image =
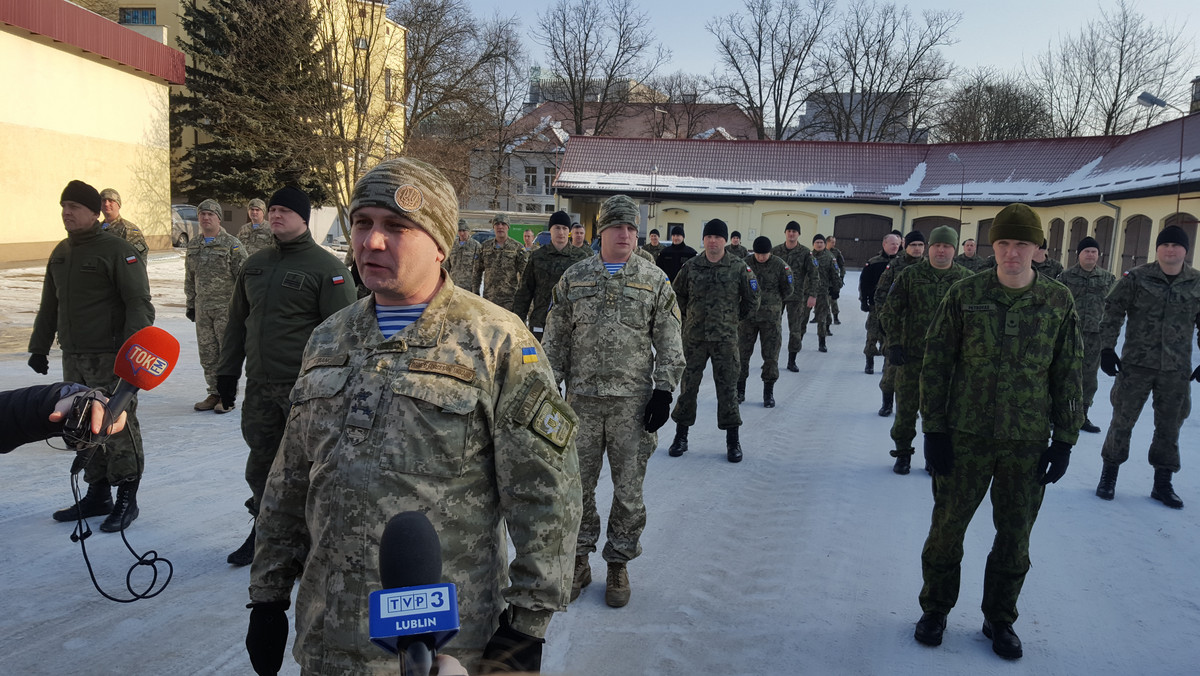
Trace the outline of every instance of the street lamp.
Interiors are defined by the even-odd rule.
[[[1180,134],[1178,160],[1177,195],[1175,215],[1177,219],[1182,219],[1180,209],[1182,174],[1182,162],[1184,150],[1185,130],[1186,121],[1188,114],[1183,110],[1148,92],[1144,91],[1135,99],[1139,105],[1146,107],[1172,108],[1181,114],[1180,125]]]
[[[962,225],[963,206],[965,187],[965,165],[956,153],[950,153],[948,157],[949,160],[960,165],[960,191],[959,214],[960,229]]]

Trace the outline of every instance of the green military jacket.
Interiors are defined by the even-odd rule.
[[[642,250],[650,254],[656,263],[659,255],[666,246],[660,242],[658,245],[650,244],[646,244],[641,247]]]
[[[101,226],[104,231],[115,236],[126,240],[132,245],[142,259],[143,264],[147,263],[146,258],[150,252],[144,236],[139,227],[120,216],[116,221],[109,223],[102,223]]]
[[[845,258],[842,252],[837,247],[830,247],[826,249],[834,258],[838,267],[840,277],[844,280],[846,271],[845,266]]]
[[[879,278],[873,298],[874,308],[882,307],[886,302],[888,294],[898,274],[904,269],[921,261],[923,257],[913,257],[909,255],[902,249],[891,261]]]
[[[85,231],[70,234],[55,247],[50,256],[44,278],[40,303],[29,342],[29,352],[47,356],[57,334],[62,351],[70,353],[116,353],[133,333],[153,323],[155,317],[145,263],[134,247],[126,240],[106,234],[98,222]]]
[[[964,254],[957,254],[953,262],[973,272],[977,272],[984,268],[984,260],[977,256],[968,256]]]
[[[313,329],[331,315],[355,301],[357,294],[349,271],[339,260],[315,243],[309,230],[297,238],[258,252],[245,261],[235,281],[217,374],[239,377],[245,360],[247,378],[266,383],[293,383],[299,373],[304,347]]]
[[[924,353],[926,332],[935,313],[950,287],[956,282],[972,275],[972,271],[954,263],[948,270],[938,270],[931,265],[927,258],[907,267],[896,277],[878,317],[887,338],[888,347],[900,346],[904,347],[906,362],[918,364]]]
[[[735,255],[737,258],[744,259],[751,253],[745,246],[739,245],[726,244],[725,250]]]
[[[1058,276],[1062,273],[1064,269],[1061,263],[1057,260],[1048,257],[1046,260],[1040,263],[1036,262],[1032,262],[1032,268],[1037,272],[1051,279],[1057,280]]]
[[[243,244],[247,257],[265,248],[271,248],[275,246],[276,242],[269,224],[265,221],[256,228],[253,223],[245,223],[238,232],[237,237]]]
[[[1121,277],[1105,299],[1105,314],[1100,327],[1100,344],[1102,348],[1114,349],[1122,325],[1128,316],[1121,358],[1123,363],[1164,371],[1191,372],[1192,337],[1200,322],[1200,272],[1185,264],[1180,274],[1172,283],[1155,261],[1132,268]]]
[[[715,263],[709,261],[703,252],[685,262],[674,280],[673,285],[683,316],[683,337],[685,344],[707,341],[737,343],[739,322],[749,317],[757,310],[759,301],[758,282],[744,260],[736,258],[727,252]]]
[[[1073,299],[1064,285],[1037,274],[1031,287],[1015,298],[999,281],[995,271],[971,275],[950,287],[929,328],[920,379],[921,409],[924,433],[957,431],[998,440],[1043,442],[1051,438],[1074,445],[1083,419],[1082,390],[1082,346]]]
[[[795,286],[794,293],[786,302],[806,302],[808,297],[816,295],[812,290],[816,288],[818,281],[817,269],[811,263],[811,250],[802,244],[797,244],[795,248],[788,249],[785,242],[774,246],[771,251],[773,256],[781,258],[793,271]]]
[[[815,282],[809,286],[809,294],[817,297],[830,296],[841,289],[843,282],[841,270],[834,255],[827,250],[811,252],[809,265],[815,270]]]
[[[469,237],[464,241],[455,241],[443,262],[443,268],[449,272],[451,278],[456,285],[478,296],[481,281],[480,260],[481,243]]]
[[[228,233],[222,228],[212,242],[205,242],[204,234],[189,242],[185,262],[185,288],[186,308],[208,310],[227,309],[232,295],[237,275],[248,255],[240,240]]]
[[[784,307],[784,303],[792,299],[794,288],[794,278],[792,268],[778,256],[771,255],[765,263],[760,263],[752,253],[744,259],[757,280],[759,287],[759,307],[748,319],[760,322],[779,321]]]
[[[1058,275],[1057,280],[1065,285],[1073,295],[1082,333],[1098,333],[1104,314],[1104,300],[1116,282],[1116,278],[1111,272],[1097,266],[1090,272],[1084,270],[1077,264]]]
[[[588,254],[577,247],[572,247],[568,242],[560,252],[551,244],[540,248],[533,252],[522,274],[520,286],[516,293],[513,304],[513,312],[524,321],[527,317],[530,329],[543,329],[546,325],[546,318],[555,285],[567,269],[579,261],[589,258]]]
[[[520,282],[520,276],[526,265],[527,255],[522,246],[510,237],[501,245],[497,245],[494,238],[481,243],[479,272],[482,277],[484,298],[506,309],[511,310],[516,292]]]

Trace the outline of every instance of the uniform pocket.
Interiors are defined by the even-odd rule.
[[[594,324],[599,320],[601,300],[599,296],[599,288],[595,286],[571,286],[567,292],[567,299],[571,304],[573,321],[578,324]]]
[[[391,404],[377,425],[382,425],[386,444],[380,458],[380,468],[387,471],[444,478],[453,478],[462,476],[466,458],[484,445],[485,435],[474,430],[480,393],[477,389],[447,377],[410,372],[393,380]]]
[[[635,286],[627,285],[623,287],[618,310],[618,318],[622,324],[635,328],[643,328],[648,324],[650,309],[654,295],[651,290]]]

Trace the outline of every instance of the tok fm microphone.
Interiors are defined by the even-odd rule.
[[[136,332],[125,341],[115,361],[114,372],[120,380],[107,405],[109,415],[113,421],[124,411],[138,390],[150,390],[158,386],[172,371],[179,358],[180,345],[177,339],[161,328],[149,326]]]
[[[370,637],[372,642],[390,653],[399,655],[402,675],[429,675],[437,651],[459,632],[459,620],[455,585],[441,582],[442,566],[440,541],[436,531],[426,516],[419,512],[409,511],[397,514],[386,525],[379,547],[379,572],[383,589],[370,594]]]

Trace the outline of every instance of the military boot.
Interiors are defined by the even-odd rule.
[[[864,370],[864,374],[874,374],[874,363],[873,356],[866,356],[866,366]]]
[[[819,344],[819,352],[826,353],[827,351],[826,340],[826,336],[818,336]]]
[[[1082,432],[1083,431],[1091,433],[1098,433],[1101,431],[1099,427],[1092,422],[1088,417],[1087,413],[1089,412],[1085,408],[1085,419],[1080,428]]]
[[[795,372],[799,372],[799,369],[796,363],[796,359],[798,352],[789,351],[789,355],[787,365],[786,367],[788,371]]]
[[[746,380],[739,380],[737,384],[737,403],[744,403],[745,399],[746,385]]]
[[[688,449],[688,427],[683,425],[677,425],[675,437],[669,448],[668,454],[672,457],[678,457],[684,454]]]
[[[841,324],[838,313],[834,313],[832,323],[836,325],[840,325]]]
[[[592,580],[589,558],[587,554],[576,555],[570,600],[575,601],[581,593],[582,589],[590,584]]]
[[[1020,640],[1013,630],[1011,623],[1001,622],[991,622],[985,619],[983,624],[982,631],[985,636],[992,640],[993,650],[996,654],[1007,659],[1016,659],[1022,657],[1022,646]]]
[[[727,436],[727,458],[730,463],[737,463],[741,461],[743,457],[742,450],[740,446],[739,435],[739,427],[733,427],[726,430]]]
[[[776,404],[773,394],[773,390],[774,382],[764,382],[764,389],[763,396],[764,408],[774,408]]]
[[[105,479],[90,484],[84,497],[75,505],[54,512],[52,517],[55,521],[62,522],[76,521],[80,519],[106,515],[112,512],[113,508],[110,485]]]
[[[1102,474],[1096,491],[1096,495],[1101,498],[1107,500],[1113,500],[1115,495],[1115,485],[1118,477],[1119,465],[1115,463],[1103,462]]]
[[[136,479],[123,482],[117,485],[117,495],[113,510],[101,525],[100,530],[104,532],[120,532],[129,526],[139,515],[139,510],[136,499],[137,490],[141,479]]]
[[[908,475],[910,471],[911,458],[916,449],[910,448],[891,451],[891,455],[896,458],[893,468],[893,472],[900,475]]]
[[[622,563],[609,562],[606,582],[605,601],[608,606],[616,608],[625,606],[629,601],[631,593],[626,564]]]
[[[1164,468],[1155,468],[1153,489],[1150,496],[1167,506],[1176,509],[1180,509],[1185,505],[1179,497],[1173,490],[1172,483],[1172,471]]]
[[[891,415],[893,411],[893,397],[894,393],[889,393],[885,392],[882,396],[883,405],[877,414],[881,417],[886,417]]]
[[[208,411],[213,410],[220,401],[219,395],[210,394],[203,400],[194,404],[194,410],[199,411]]]
[[[914,637],[920,643],[931,646],[941,646],[946,625],[946,617],[945,613],[929,612],[924,612],[916,625]]]
[[[251,564],[253,560],[256,538],[253,526],[247,538],[239,548],[227,556],[227,563],[239,567]]]

